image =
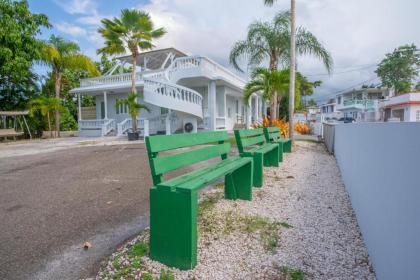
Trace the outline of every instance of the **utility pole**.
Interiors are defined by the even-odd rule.
[[[296,57],[296,0],[291,0],[291,31],[290,54],[290,72],[289,95],[289,137],[293,142],[294,126],[293,122],[294,110],[295,85]]]

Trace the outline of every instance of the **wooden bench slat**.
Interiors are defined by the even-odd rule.
[[[215,132],[205,132],[188,134],[184,134],[172,135],[169,137],[165,135],[152,136],[146,138],[146,144],[149,152],[154,153],[175,149],[200,145],[223,141],[227,141],[229,137],[227,131],[219,131]]]
[[[242,148],[244,148],[255,145],[260,144],[264,144],[265,141],[264,136],[261,135],[261,136],[246,138],[245,138],[241,140],[242,144]]]
[[[0,129],[0,137],[7,137],[20,136],[24,134],[23,132],[16,132],[15,129]]]
[[[263,129],[260,128],[256,129],[249,129],[235,130],[238,131],[239,135],[241,138],[246,137],[261,135],[263,135]]]
[[[230,149],[230,143],[223,143],[225,144],[207,146],[205,147],[175,154],[166,155],[157,157],[152,159],[153,170],[156,176],[173,170],[174,170],[191,165],[198,162],[206,160],[229,153]]]
[[[207,185],[219,178],[228,174],[242,166],[252,161],[252,158],[236,158],[235,160],[223,165],[223,167],[216,168],[212,170],[207,170],[207,172],[201,176],[198,176],[191,180],[177,186],[176,185],[176,190],[183,191],[191,191],[199,189],[202,185]]]
[[[232,157],[227,159],[193,171],[192,172],[172,179],[159,184],[158,187],[172,189],[176,188],[177,190],[181,189],[190,191],[201,188],[202,185],[206,185],[216,179],[226,174],[228,174],[240,167],[250,162],[253,159],[249,158]]]

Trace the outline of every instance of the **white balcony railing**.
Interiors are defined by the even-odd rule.
[[[197,92],[191,89],[175,84],[165,81],[161,81],[155,80],[145,79],[144,96],[144,101],[158,106],[179,111],[188,113],[196,116],[202,119],[202,96]]]

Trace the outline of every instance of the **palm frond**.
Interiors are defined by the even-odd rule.
[[[88,57],[84,55],[80,54],[70,54],[72,55],[67,55],[62,57],[62,61],[63,67],[72,70],[86,70],[89,74],[93,76],[97,76],[101,74],[100,73],[97,68],[93,61]]]
[[[296,34],[296,50],[299,54],[304,55],[311,55],[316,57],[320,59],[323,63],[327,71],[330,73],[333,67],[333,63],[331,55],[312,33],[308,31],[302,27],[298,27]]]

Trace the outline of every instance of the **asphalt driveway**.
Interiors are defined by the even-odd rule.
[[[150,173],[144,144],[82,147],[40,154],[5,158],[0,158],[0,279],[76,279],[91,276],[97,269],[101,259],[111,253],[122,242],[145,228],[148,222],[149,197],[148,190],[151,185]],[[82,244],[86,241],[92,242],[92,248],[86,251],[82,250]]]

